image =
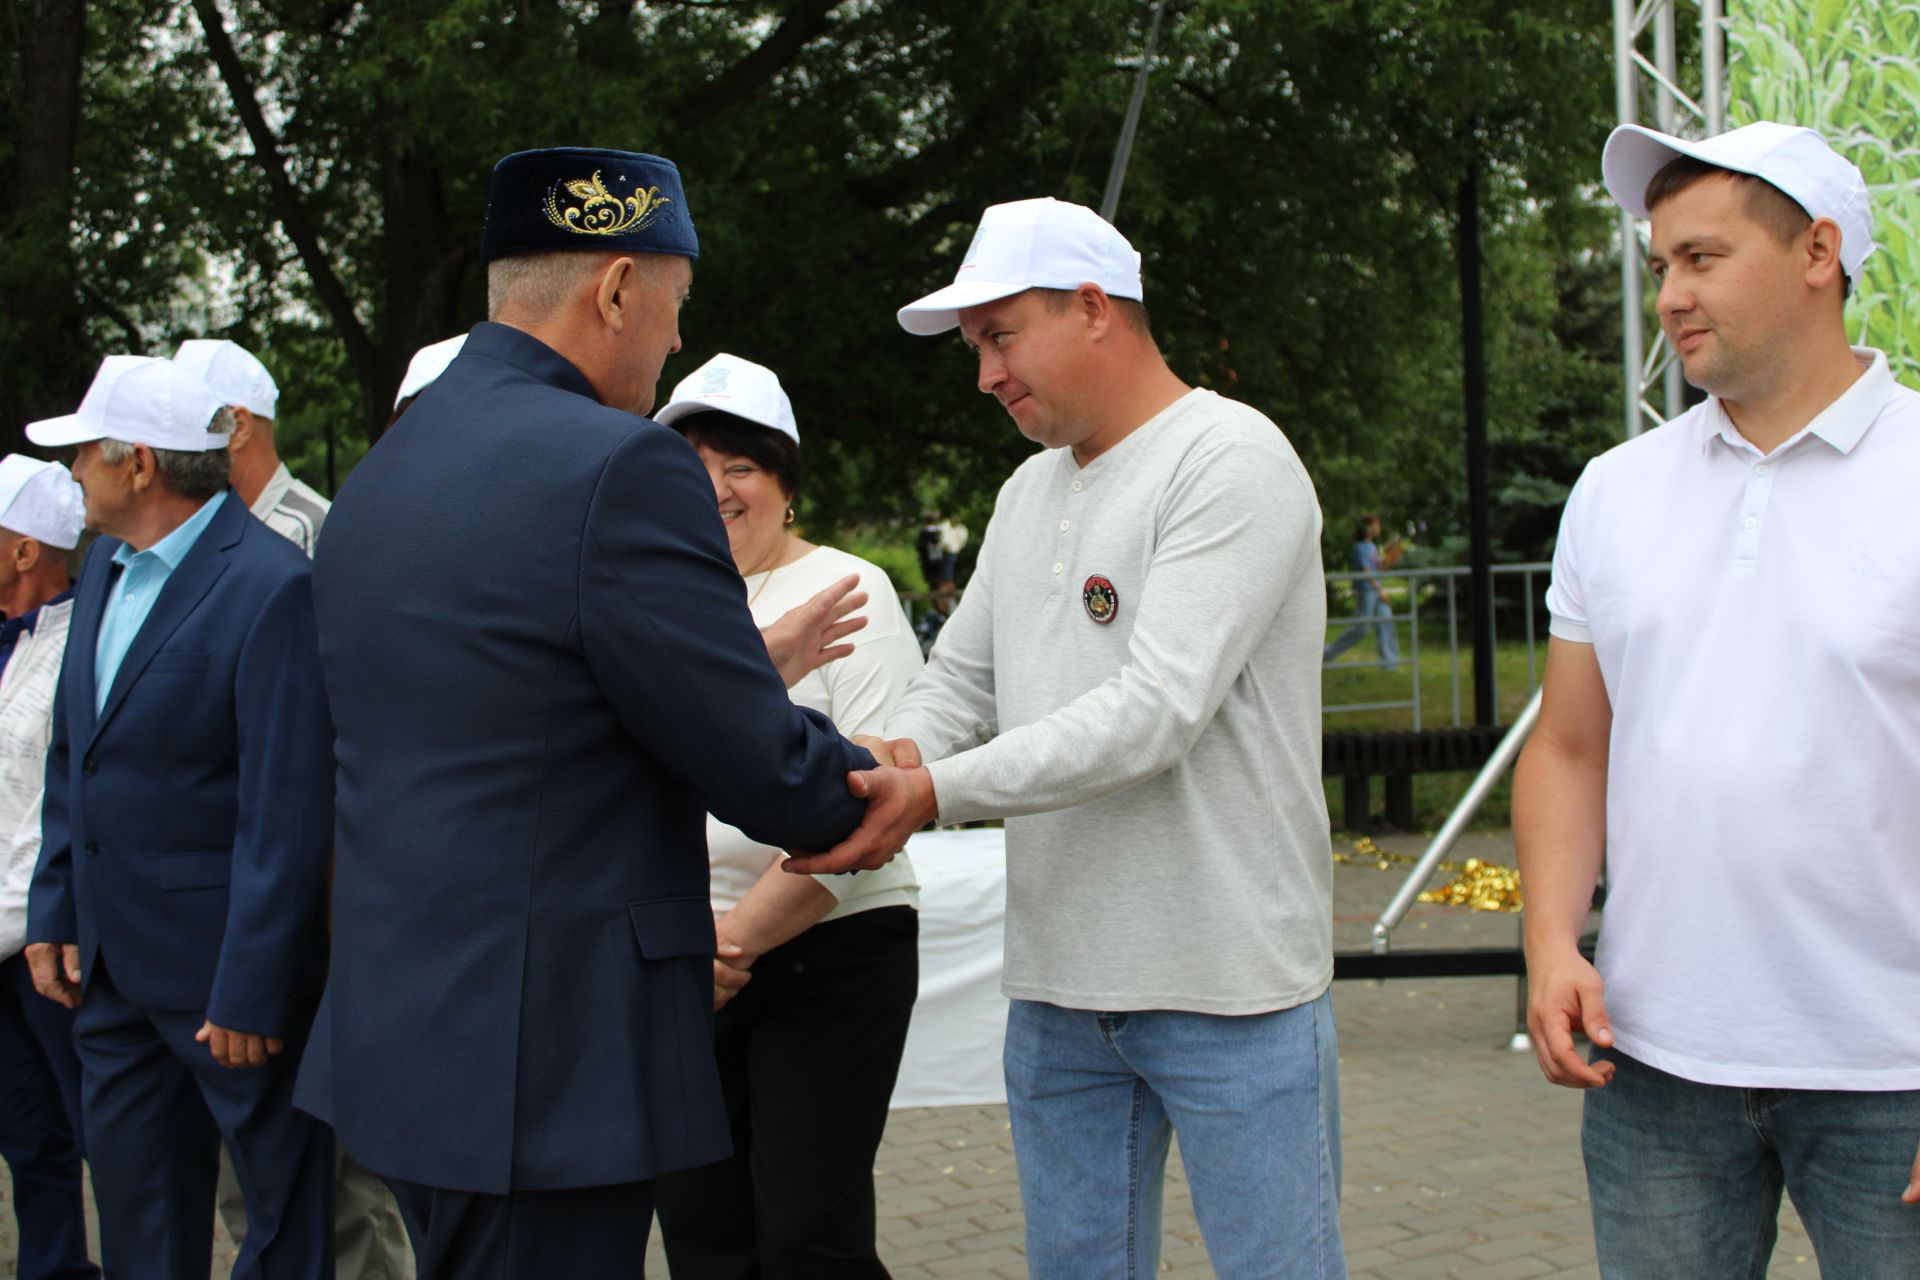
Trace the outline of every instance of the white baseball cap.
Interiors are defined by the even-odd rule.
[[[26,435],[36,446],[55,448],[106,439],[183,452],[204,451],[227,447],[229,435],[208,430],[216,414],[228,404],[205,382],[172,360],[120,355],[105,358],[76,413],[27,424]]]
[[[257,417],[272,420],[274,416],[279,392],[275,381],[262,363],[250,352],[230,340],[193,339],[182,342],[172,359],[212,388],[225,405],[242,407]]]
[[[1830,147],[1823,137],[1812,129],[1771,122],[1758,122],[1696,142],[1630,124],[1617,127],[1606,142],[1602,164],[1605,183],[1613,199],[1633,217],[1649,218],[1644,195],[1653,177],[1673,159],[1683,155],[1720,168],[1760,178],[1795,200],[1812,219],[1831,219],[1841,231],[1840,262],[1849,279],[1857,279],[1860,268],[1875,249],[1870,197],[1861,170]]]
[[[395,407],[408,398],[417,395],[440,377],[462,349],[467,335],[463,334],[436,342],[418,350],[411,359],[395,398]]]
[[[1141,256],[1115,228],[1091,208],[1046,197],[988,206],[953,283],[898,310],[897,319],[906,332],[924,336],[941,333],[958,326],[958,311],[1038,287],[1071,290],[1091,282],[1111,296],[1142,301]]]
[[[772,370],[737,356],[721,352],[676,384],[669,403],[651,416],[663,426],[703,411],[722,411],[780,432],[799,443],[799,434],[790,399]]]
[[[57,462],[43,462],[16,453],[0,458],[0,527],[61,549],[72,550],[77,544],[85,522],[83,492],[65,467]]]

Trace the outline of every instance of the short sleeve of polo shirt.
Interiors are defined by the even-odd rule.
[[[1589,645],[1593,643],[1579,570],[1584,511],[1592,497],[1594,467],[1590,462],[1571,492],[1563,510],[1552,565],[1551,579],[1546,601],[1550,614],[1550,635],[1562,640]]]

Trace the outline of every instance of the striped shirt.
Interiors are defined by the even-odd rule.
[[[287,538],[311,558],[322,526],[331,504],[315,490],[292,476],[286,465],[281,463],[250,509],[252,514],[276,532]]]

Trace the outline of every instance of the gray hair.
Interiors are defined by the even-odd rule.
[[[564,251],[519,255],[494,260],[487,266],[488,319],[496,319],[503,307],[510,303],[537,319],[547,317],[590,280],[604,271],[616,256],[630,256],[642,285],[655,282],[656,261],[661,255],[642,252],[622,255],[607,251]]]
[[[555,251],[545,253],[518,255],[494,260],[487,267],[488,313],[490,319],[496,318],[505,305],[513,304],[534,317],[545,317],[554,311],[585,283],[588,276],[605,268],[605,254],[577,251]]]
[[[167,489],[182,498],[205,500],[227,489],[230,482],[230,456],[227,448],[223,446],[202,451],[187,451],[152,448],[157,468]],[[132,454],[135,446],[123,441],[104,439],[100,442],[102,460],[111,465],[123,464]],[[235,415],[224,405],[214,415],[207,428],[210,433],[230,435],[236,426]]]

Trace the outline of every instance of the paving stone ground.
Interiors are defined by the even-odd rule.
[[[1507,978],[1338,984],[1335,997],[1341,1047],[1345,1179],[1342,1220],[1352,1280],[1536,1280],[1598,1280],[1578,1148],[1579,1096],[1544,1083],[1531,1056],[1505,1048],[1514,1023],[1515,983]],[[1021,1206],[1005,1107],[981,1106],[896,1111],[876,1163],[882,1257],[897,1280],[965,1277],[1006,1280],[1026,1277]],[[1488,946],[1515,939],[1516,917],[1473,915],[1460,908],[1420,907],[1395,937],[1402,946]],[[1336,877],[1336,947],[1364,949],[1372,921],[1400,883],[1400,872],[1342,865]],[[1186,1280],[1212,1277],[1176,1152],[1168,1172],[1161,1273]],[[1807,1236],[1787,1205],[1770,1275],[1787,1280],[1819,1276]],[[0,1180],[0,1280],[14,1280],[10,1186]],[[1511,863],[1511,840],[1497,834],[1469,837],[1459,852]],[[1384,848],[1418,853],[1418,837],[1381,837]],[[215,1277],[227,1277],[232,1259],[222,1234]],[[648,1275],[668,1275],[656,1243],[648,1258]]]

